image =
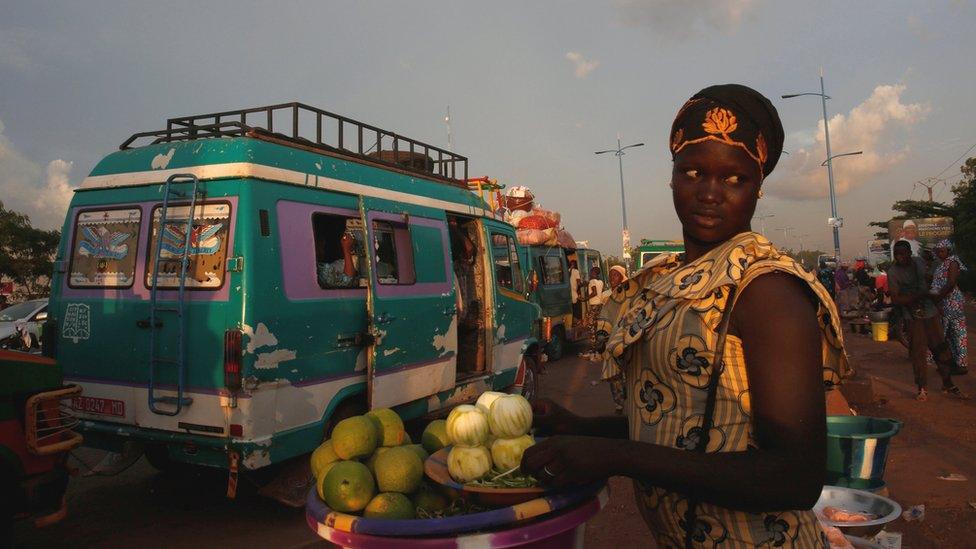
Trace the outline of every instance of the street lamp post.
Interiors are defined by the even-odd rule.
[[[761,224],[761,234],[765,237],[765,220],[776,216],[773,214],[761,214],[759,215],[755,215],[754,217],[760,220]]]
[[[618,158],[618,162],[621,192],[622,216],[623,227],[622,228],[622,257],[627,265],[629,272],[630,262],[630,255],[629,251],[630,243],[630,236],[628,226],[626,211],[625,192],[622,165],[622,158],[626,149],[637,147],[644,146],[644,143],[637,143],[622,147],[619,135],[617,141],[617,148],[594,152],[598,155],[612,152]]]
[[[830,98],[825,94],[825,89],[822,68],[820,74],[821,93],[811,92],[782,95],[783,99],[809,95],[821,96],[827,158],[825,162],[828,170],[829,196],[831,209],[831,217],[828,223],[832,227],[835,257],[835,261],[840,259],[840,246],[839,229],[843,224],[843,220],[838,216],[832,167],[832,160],[834,157],[831,153],[829,134],[829,127],[826,106],[826,100]]]

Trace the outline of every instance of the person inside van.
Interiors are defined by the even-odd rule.
[[[582,320],[582,302],[580,298],[580,289],[582,284],[580,271],[576,260],[570,260],[569,264],[570,270],[569,278],[573,316],[575,320]]]
[[[319,284],[324,288],[351,288],[358,287],[358,273],[355,265],[353,251],[355,243],[355,239],[350,232],[343,232],[339,240],[339,245],[342,254],[340,258],[330,261],[326,261],[327,254],[325,243],[328,239],[322,238],[316,238],[317,276]]]

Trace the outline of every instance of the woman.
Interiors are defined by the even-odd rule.
[[[967,329],[964,308],[964,297],[957,284],[960,272],[967,269],[956,254],[952,254],[953,245],[947,238],[936,244],[935,253],[940,261],[935,269],[931,289],[933,296],[941,310],[944,329],[955,363],[953,374],[963,374],[968,372],[968,352]]]
[[[670,144],[673,157],[672,198],[683,230],[685,254],[660,256],[615,290],[597,324],[606,357],[623,370],[629,399],[625,417],[578,417],[548,400],[536,404],[536,424],[556,434],[525,451],[522,469],[555,486],[621,475],[634,478],[639,509],[661,547],[705,546],[752,547],[759,545],[802,547],[823,546],[822,533],[810,508],[818,499],[824,480],[826,441],[824,376],[832,385],[846,366],[836,308],[817,279],[749,227],[764,178],[772,171],[782,151],[783,129],[774,107],[764,96],[742,85],[722,85],[703,89],[681,108],[672,127]]]
[[[611,396],[615,404],[615,411],[618,415],[623,414],[626,397],[626,392],[624,384],[623,373],[617,369],[613,369],[611,365],[605,365],[603,378],[609,385]],[[627,279],[626,269],[620,265],[614,265],[609,272],[609,282],[610,288],[603,293],[603,302],[607,303],[612,295],[612,291],[615,289]]]

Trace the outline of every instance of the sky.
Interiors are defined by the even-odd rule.
[[[710,84],[736,82],[751,86],[773,99],[786,129],[786,154],[765,184],[757,212],[772,216],[752,224],[782,247],[831,250],[821,102],[817,96],[780,100],[782,94],[818,91],[821,67],[825,78],[832,153],[864,152],[833,161],[844,256],[862,255],[874,231],[866,223],[890,218],[894,200],[925,196],[915,182],[931,177],[951,178],[934,190],[937,199],[950,199],[961,156],[976,143],[972,96],[976,86],[975,4],[967,0],[897,1],[652,0],[375,2],[371,1],[31,2],[0,0],[0,201],[46,228],[60,227],[73,190],[100,160],[133,133],[162,128],[168,117],[294,101],[300,101],[436,145],[447,147],[446,109],[450,105],[454,151],[469,158],[469,175],[497,178],[503,185],[529,185],[543,207],[561,212],[564,225],[576,237],[607,253],[619,255],[622,217],[617,159],[594,151],[643,141],[623,157],[628,220],[633,238],[681,238],[668,187],[672,169],[667,136],[675,112],[688,97]]]

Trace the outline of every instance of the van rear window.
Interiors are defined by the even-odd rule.
[[[75,225],[71,251],[68,284],[72,288],[130,288],[134,281],[135,267],[141,217],[141,210],[137,208],[108,209],[84,211],[78,214]]]
[[[195,206],[189,238],[188,264],[185,288],[218,290],[223,284],[226,272],[225,264],[227,253],[231,208],[229,203],[210,203]],[[189,205],[169,206],[166,216],[165,227],[160,228],[162,209],[160,205],[153,209],[149,242],[146,275],[146,286],[152,288],[157,243],[161,236],[158,284],[160,288],[178,288],[179,282],[180,264],[186,245]]]

